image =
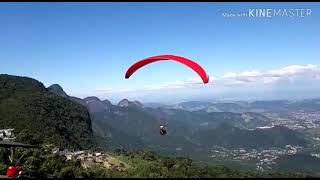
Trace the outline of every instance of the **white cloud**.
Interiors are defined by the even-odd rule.
[[[298,78],[301,82],[301,78],[310,79],[310,78],[320,80],[320,65],[306,64],[308,65],[290,65],[282,68],[265,71],[251,70],[240,72],[238,73],[234,72],[230,72],[216,78],[210,75],[210,80],[208,84],[204,87],[200,77],[196,77],[190,78],[184,81],[176,81],[160,84],[154,85],[150,85],[143,88],[143,90],[152,91],[167,89],[175,89],[208,87],[208,85],[214,85],[214,87],[233,86],[240,86],[261,84],[263,85],[274,84],[279,81],[286,81],[290,83],[294,83]]]
[[[122,88],[114,91],[121,92],[129,92],[136,91],[134,89],[130,88]]]
[[[99,88],[95,89],[93,93],[95,94],[102,95],[112,94],[119,93],[124,93],[131,92],[135,91],[135,89],[129,88]]]
[[[294,82],[295,77],[318,78],[319,78],[320,74],[320,65],[314,65],[309,64],[305,65],[292,65],[288,66],[278,69],[271,70],[264,72],[260,72],[255,70],[253,71],[246,71],[238,73],[231,72],[224,75],[219,79],[218,78],[219,84],[228,85],[245,85],[255,83],[259,83],[268,84],[273,83],[279,80],[285,80],[285,79],[289,81]]]
[[[171,82],[155,85],[149,85],[144,87],[143,90],[150,91],[156,90],[169,89],[177,89],[184,88],[187,86],[183,83],[185,82],[179,81],[173,81],[175,82]]]
[[[308,64],[306,65],[291,65],[281,68],[264,71],[254,70],[249,70],[241,72],[229,72],[219,77],[209,76],[209,83],[204,85],[201,78],[195,75],[194,77],[188,78],[184,81],[180,80],[158,84],[150,84],[145,86],[134,88],[104,88],[96,89],[95,93],[106,96],[119,96],[132,97],[134,98],[142,96],[155,98],[157,96],[162,94],[161,98],[170,98],[166,95],[178,96],[179,95],[183,96],[188,95],[192,96],[192,92],[195,95],[202,95],[215,93],[221,96],[226,93],[237,92],[241,91],[240,87],[244,87],[244,92],[248,92],[250,90],[256,89],[261,91],[279,88],[292,88],[304,86],[313,85],[315,81],[319,82],[320,78],[320,65],[314,65]],[[196,92],[192,90],[197,89]]]
[[[97,92],[110,92],[114,89],[110,88],[98,88],[94,91]]]
[[[319,74],[320,70],[320,65],[314,65],[308,64],[306,65],[292,65],[279,69],[269,71],[268,74],[270,74],[272,76],[289,76],[313,73]]]
[[[150,91],[160,90],[167,89],[175,89],[192,88],[198,87],[202,85],[203,85],[202,79],[199,77],[191,77],[193,78],[188,78],[185,80],[184,81],[178,80],[170,82],[159,84],[148,85],[143,88],[143,90]],[[212,81],[215,78],[211,77],[210,77]]]

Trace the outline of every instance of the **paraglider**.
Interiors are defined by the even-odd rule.
[[[208,83],[209,81],[209,77],[206,72],[200,65],[193,61],[184,57],[173,55],[157,55],[159,56],[154,56],[143,59],[137,62],[130,66],[126,72],[125,77],[127,79],[135,72],[142,67],[148,64],[158,61],[169,60],[173,60],[185,65],[190,68],[194,70],[201,78],[204,84]],[[167,134],[167,131],[165,127],[166,126],[160,125],[160,135],[164,136],[165,135]]]
[[[205,71],[200,65],[195,62],[191,60],[180,56],[172,55],[161,55],[157,56],[154,56],[143,59],[135,63],[131,66],[130,66],[125,75],[126,80],[127,79],[136,71],[140,68],[148,64],[158,61],[169,60],[173,60],[183,64],[194,70],[201,78],[204,84],[208,83],[209,81],[209,77]]]
[[[167,132],[164,126],[162,125],[160,125],[160,133],[162,136],[166,135]]]

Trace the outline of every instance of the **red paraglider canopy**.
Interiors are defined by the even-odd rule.
[[[181,63],[191,68],[200,76],[203,81],[203,83],[208,83],[209,81],[209,77],[205,71],[200,65],[195,62],[191,60],[180,56],[172,55],[160,55],[158,56],[154,56],[143,59],[137,62],[130,67],[127,71],[125,75],[126,80],[127,79],[137,70],[142,67],[146,65],[157,61],[166,60],[173,60]]]

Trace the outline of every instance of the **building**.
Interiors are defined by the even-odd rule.
[[[11,132],[15,130],[11,128],[7,129],[0,129],[0,140],[14,140],[15,138],[14,134],[15,133]]]

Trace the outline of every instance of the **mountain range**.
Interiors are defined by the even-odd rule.
[[[296,101],[291,100],[287,100],[253,101],[248,102],[246,101],[224,102],[216,102],[194,101],[190,101],[167,105],[159,103],[146,103],[145,106],[154,108],[158,108],[160,107],[177,109],[189,111],[198,111],[200,110],[208,112],[232,112],[236,113],[249,112],[255,112],[257,113],[273,111],[300,111],[300,110],[312,112],[316,112],[320,110],[320,98],[313,98],[315,99],[294,100]]]
[[[287,143],[295,145],[306,145],[307,143],[301,134],[285,127],[276,127],[265,129],[256,129],[260,127],[270,126],[270,120],[261,114],[254,112],[236,111],[238,112],[227,112],[228,109],[240,109],[241,105],[230,103],[220,103],[219,107],[225,111],[219,112],[209,112],[198,107],[210,106],[212,103],[203,102],[189,102],[183,103],[178,106],[169,106],[151,107],[143,104],[137,101],[131,101],[124,99],[115,105],[111,104],[109,100],[101,100],[96,97],[89,97],[82,99],[66,96],[66,97],[87,107],[91,116],[94,132],[100,136],[104,137],[105,141],[110,143],[111,146],[125,146],[128,148],[152,147],[156,150],[163,150],[176,152],[176,148],[189,149],[193,149],[198,148],[203,149],[207,149],[214,145],[221,145],[233,147],[260,148],[269,146],[276,147],[284,147]],[[168,134],[164,137],[159,134],[159,125],[168,125]],[[62,88],[55,88],[49,87],[52,93],[65,95],[65,92],[61,92]]]
[[[301,146],[307,146],[309,142],[302,133],[282,126],[271,126],[270,119],[259,113],[261,110],[266,111],[275,109],[279,110],[302,109],[309,111],[317,110],[319,101],[315,99],[294,102],[282,101],[273,102],[269,101],[214,103],[208,102],[187,102],[169,106],[156,103],[152,104],[142,104],[141,102],[124,99],[114,105],[108,100],[102,100],[94,96],[79,98],[67,95],[59,84],[55,84],[47,88],[40,82],[32,78],[6,75],[0,75],[0,128],[14,128],[17,135],[17,140],[33,144],[41,144],[45,143],[54,144],[59,147],[74,149],[83,149],[100,146],[112,149],[123,147],[127,149],[150,149],[163,153],[185,155],[197,160],[198,157],[208,157],[212,147],[217,145],[229,148],[256,148],[283,147],[289,144]],[[159,134],[159,125],[166,125],[168,132],[164,137]]]

